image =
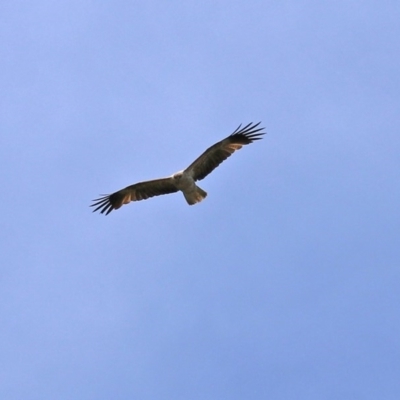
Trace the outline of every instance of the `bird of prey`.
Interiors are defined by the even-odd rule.
[[[93,211],[99,210],[107,215],[113,210],[119,209],[122,205],[127,204],[132,201],[140,201],[154,196],[163,195],[180,191],[182,192],[188,204],[193,205],[203,200],[208,195],[205,191],[197,186],[195,182],[203,179],[237,150],[241,149],[243,145],[249,144],[256,140],[262,139],[261,136],[265,134],[264,128],[258,128],[261,122],[255,124],[251,123],[241,128],[241,125],[229,136],[210,147],[191,164],[187,168],[168,177],[152,180],[137,183],[120,190],[110,195],[105,195],[93,201],[92,207],[96,207]]]

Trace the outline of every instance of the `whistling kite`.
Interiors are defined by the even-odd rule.
[[[265,134],[265,132],[259,133],[265,128],[257,128],[261,122],[255,124],[251,123],[240,129],[241,125],[228,137],[210,147],[188,167],[184,170],[178,172],[169,177],[136,183],[109,195],[93,200],[95,203],[90,206],[96,207],[94,211],[100,210],[100,212],[108,214],[114,209],[119,209],[122,205],[127,204],[132,201],[137,201],[147,199],[154,196],[162,195],[182,191],[185,198],[188,204],[192,205],[202,201],[208,194],[194,183],[204,178],[232,154],[237,150],[241,149],[243,145],[249,144],[256,140],[262,139],[260,136]]]

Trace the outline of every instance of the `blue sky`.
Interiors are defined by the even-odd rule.
[[[39,1],[2,1],[0,5],[0,155],[2,160],[0,314],[0,398],[10,399],[398,399],[400,395],[400,216],[399,60],[400,4],[394,1],[233,1],[131,1]],[[107,216],[90,213],[89,202],[102,193],[110,193],[135,182],[169,175],[183,168],[209,146],[232,132],[240,123],[262,121],[268,133],[262,140],[239,151],[199,185],[209,194],[204,202],[190,208],[180,193],[131,204]]]

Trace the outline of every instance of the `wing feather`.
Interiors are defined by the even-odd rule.
[[[138,201],[147,199],[151,197],[177,192],[178,190],[175,185],[172,178],[164,178],[160,179],[152,180],[137,183],[120,190],[110,195],[105,195],[97,199],[93,200],[94,202],[90,207],[96,207],[93,212],[100,210],[100,213],[104,213],[107,215],[113,210],[119,209],[122,205],[127,204],[132,201]]]
[[[191,174],[191,175],[195,181],[204,179],[209,174],[237,150],[241,149],[243,145],[249,144],[256,140],[260,140],[265,133],[261,131],[265,128],[257,128],[260,124],[260,122],[255,124],[250,123],[241,129],[241,125],[228,137],[210,147],[188,167],[185,171]]]

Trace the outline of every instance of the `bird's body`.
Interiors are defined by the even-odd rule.
[[[106,195],[98,199],[94,200],[95,204],[90,205],[96,207],[94,211],[100,210],[100,212],[108,214],[114,209],[118,209],[123,205],[133,201],[137,201],[160,195],[182,191],[183,194],[188,204],[192,205],[202,201],[208,195],[205,191],[196,185],[196,181],[203,179],[232,154],[243,146],[251,143],[255,140],[259,140],[264,133],[260,132],[265,128],[257,128],[260,123],[254,124],[251,123],[240,130],[241,125],[228,137],[210,147],[187,168],[174,174],[170,177],[141,182],[132,185],[118,191],[110,195]]]
[[[192,171],[183,170],[176,173],[171,177],[174,181],[176,188],[182,192],[188,204],[192,205],[202,201],[207,195],[205,191],[196,185],[195,181],[192,175]]]

